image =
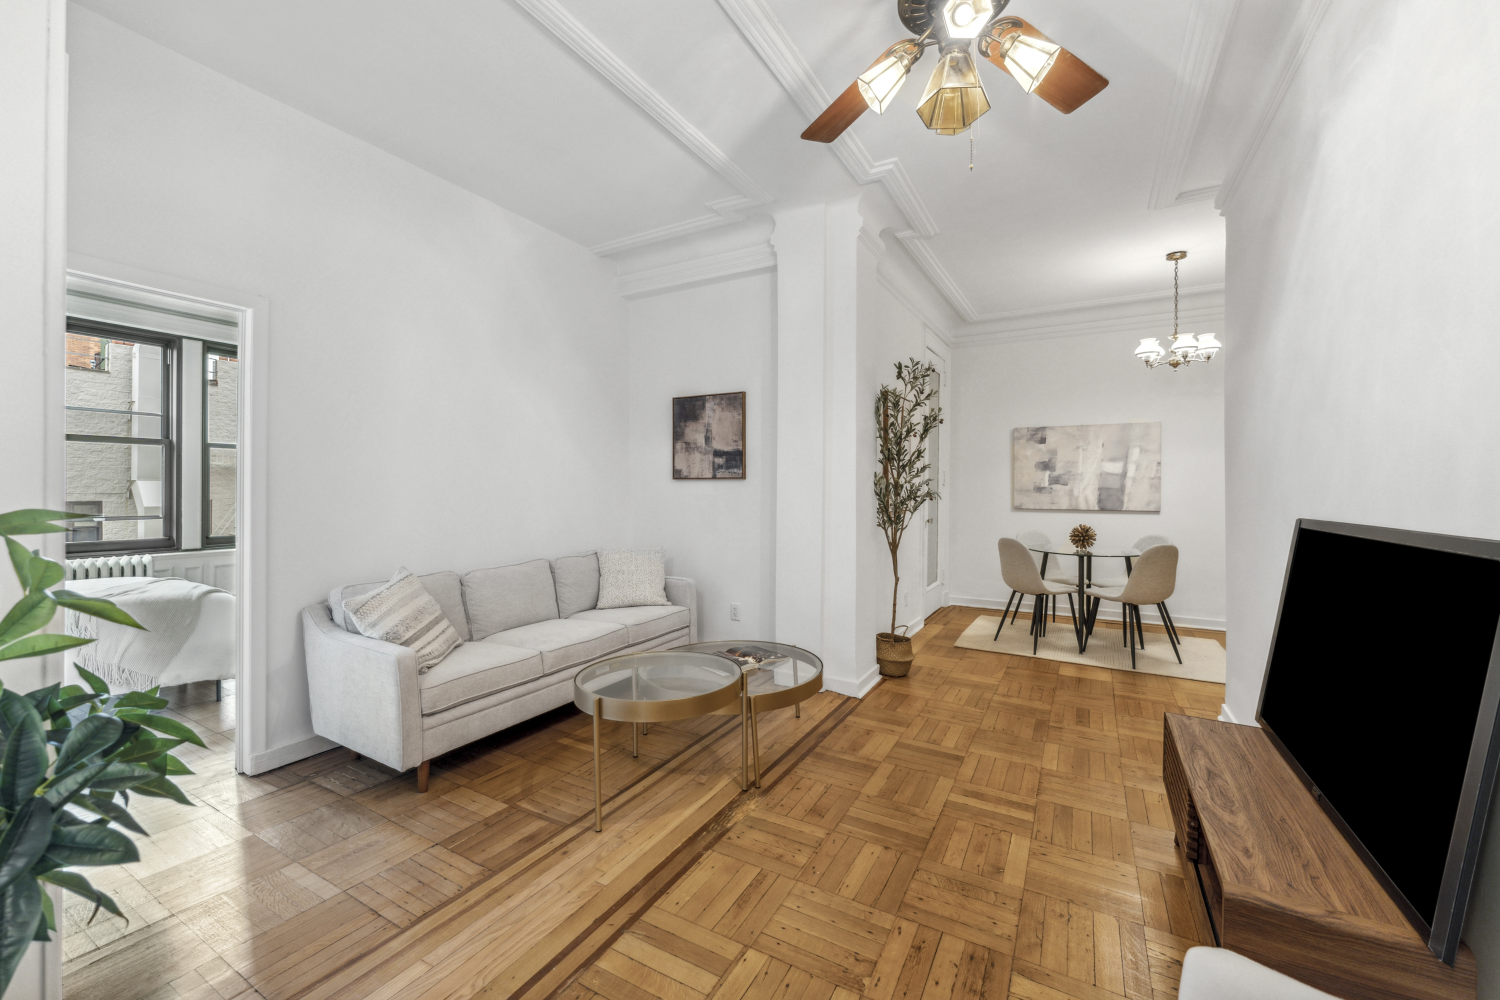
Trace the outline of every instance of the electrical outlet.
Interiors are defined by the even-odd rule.
[[[740,606],[737,602],[730,605],[730,620],[735,621],[740,621]]]

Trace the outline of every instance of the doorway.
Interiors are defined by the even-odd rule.
[[[927,442],[927,459],[930,465],[930,475],[940,498],[928,502],[923,512],[924,570],[922,612],[924,619],[947,604],[946,494],[948,478],[946,469],[947,421],[938,426]],[[934,384],[937,390],[932,404],[941,408],[949,394],[947,361],[928,346],[925,359],[935,367]]]

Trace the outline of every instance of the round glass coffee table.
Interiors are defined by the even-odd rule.
[[[678,649],[629,653],[596,662],[575,674],[575,706],[593,716],[595,812],[595,831],[602,831],[602,805],[600,751],[601,720],[631,722],[633,755],[638,756],[639,725],[716,714],[740,714],[742,734],[741,790],[748,788],[746,773],[748,762],[745,716],[747,702],[744,696],[745,679],[738,664],[722,655]]]
[[[823,664],[818,656],[805,649],[792,645],[767,641],[739,640],[721,640],[676,647],[675,651],[688,651],[713,654],[739,664],[744,673],[748,711],[749,730],[754,762],[754,785],[759,788],[761,771],[759,757],[757,714],[792,705],[796,705],[796,714],[800,719],[800,703],[820,691],[823,685]]]

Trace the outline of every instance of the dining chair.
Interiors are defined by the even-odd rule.
[[[1073,600],[1074,589],[1065,585],[1050,583],[1043,579],[1028,547],[1018,539],[1001,537],[998,544],[1002,580],[1013,590],[994,636],[997,640],[1013,602],[1019,601],[1016,606],[1017,614],[1025,596],[1034,596],[1032,616],[1033,654],[1037,651],[1039,638],[1045,634],[1047,611],[1055,596],[1067,593],[1076,631],[1078,619]]]
[[[1130,646],[1132,669],[1136,666],[1136,641],[1144,648],[1145,643],[1139,608],[1144,605],[1155,605],[1162,614],[1164,623],[1169,621],[1164,609],[1165,602],[1174,592],[1179,551],[1176,546],[1167,544],[1149,547],[1137,558],[1131,575],[1121,588],[1089,587],[1085,593],[1096,603],[1102,600],[1121,602],[1126,645]],[[1167,624],[1166,631],[1178,662],[1182,663],[1176,630]]]
[[[1033,529],[1017,532],[1015,537],[1031,550],[1032,559],[1042,571],[1043,579],[1048,582],[1065,584],[1076,589],[1077,581],[1077,570],[1074,561],[1062,556],[1053,555],[1049,557],[1035,550],[1047,550],[1053,548],[1053,542],[1046,533]],[[1055,622],[1055,609],[1052,617]]]

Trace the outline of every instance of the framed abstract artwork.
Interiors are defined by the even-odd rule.
[[[1013,428],[1012,508],[1032,510],[1088,510],[1161,511],[1161,424],[1157,422]]]
[[[674,397],[672,419],[672,478],[677,479],[745,479],[745,392]]]

